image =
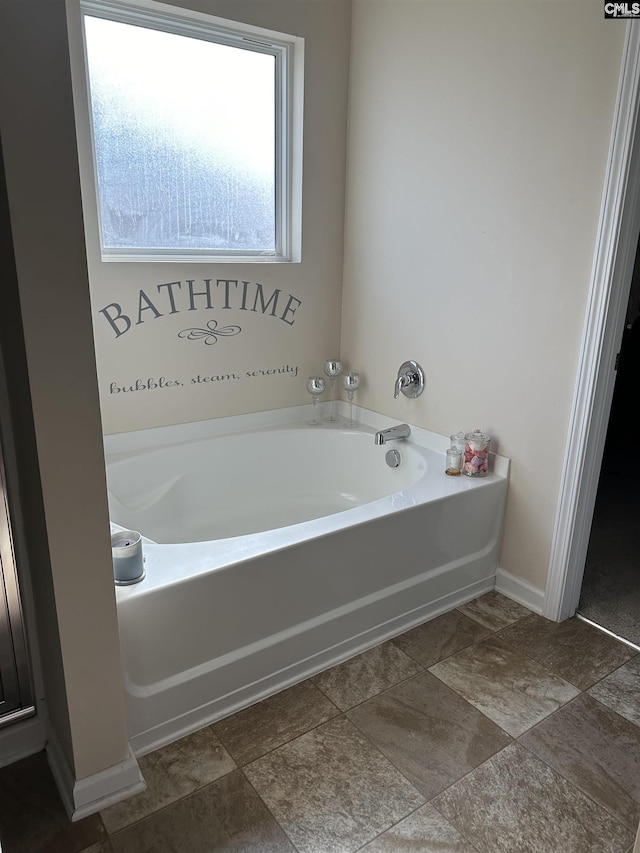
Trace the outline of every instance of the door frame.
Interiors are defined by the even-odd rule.
[[[591,277],[591,281],[559,495],[543,609],[543,616],[559,622],[574,615],[579,601],[616,374],[616,359],[620,349],[640,228],[640,133],[636,133],[640,95],[640,21],[627,21],[616,105]]]

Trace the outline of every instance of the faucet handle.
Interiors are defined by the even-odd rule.
[[[415,398],[422,394],[424,387],[424,373],[421,367],[416,361],[411,360],[403,363],[399,369],[394,388],[394,399],[399,396],[400,390],[406,396],[410,398]]]

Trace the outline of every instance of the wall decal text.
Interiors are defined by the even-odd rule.
[[[161,389],[175,387],[183,385],[182,381],[174,380],[168,380],[163,376],[158,378],[136,379],[135,383],[128,385],[119,385],[115,382],[111,382],[109,388],[111,394],[115,394],[119,393]]]
[[[117,339],[128,332],[134,326],[138,326],[149,320],[155,320],[184,311],[209,310],[227,310],[248,311],[270,316],[292,326],[296,319],[296,312],[303,302],[291,294],[285,294],[280,288],[265,289],[261,283],[226,279],[203,279],[201,284],[187,278],[183,284],[180,280],[156,285],[157,294],[140,289],[131,306],[113,302],[99,310]]]
[[[224,373],[216,375],[198,374],[187,380],[174,378],[169,380],[165,376],[145,378],[136,378],[135,381],[122,382],[113,381],[109,383],[109,394],[131,393],[156,390],[175,389],[189,385],[208,385],[208,384],[275,376],[286,375],[295,379],[299,373],[299,367],[287,364],[277,367],[263,367],[244,371]]]
[[[241,326],[233,325],[219,327],[216,320],[209,320],[206,325],[206,329],[198,328],[192,328],[183,330],[177,334],[179,338],[185,338],[189,340],[204,340],[205,345],[211,345],[217,343],[219,336],[235,336],[241,332]]]

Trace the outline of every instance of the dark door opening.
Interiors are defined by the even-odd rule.
[[[577,613],[640,648],[640,488],[635,467],[636,455],[640,466],[640,439],[637,428],[637,405],[640,370],[640,251],[637,250],[608,426],[580,597]]]

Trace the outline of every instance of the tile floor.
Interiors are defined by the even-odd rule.
[[[140,759],[148,790],[73,825],[66,818],[42,753],[0,770],[0,841],[2,853],[228,853],[437,853],[628,853],[633,846],[640,813],[640,654],[578,619],[552,624],[494,591],[324,673]]]

